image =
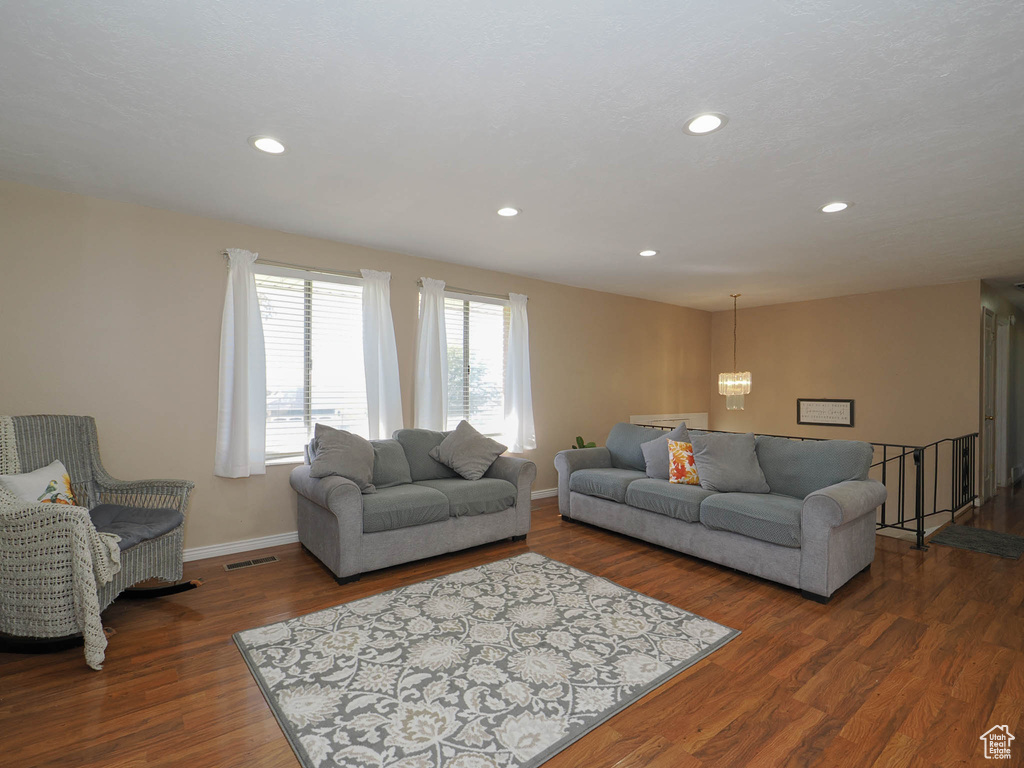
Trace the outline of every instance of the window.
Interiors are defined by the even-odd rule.
[[[445,293],[445,326],[448,356],[448,400],[447,429],[454,429],[463,418],[484,434],[499,435],[504,431],[504,386],[509,314],[508,301]]]
[[[266,408],[266,452],[268,460],[301,457],[304,445],[312,438],[314,424],[319,422],[364,436],[368,436],[368,418],[362,347],[362,286],[359,280],[288,268],[257,265],[255,281],[265,338],[267,399]]]

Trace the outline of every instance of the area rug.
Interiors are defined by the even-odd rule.
[[[391,591],[290,620],[238,633],[233,637],[304,768],[327,766],[372,766],[378,768],[533,768],[737,635],[737,631],[543,556],[528,553]]]
[[[999,556],[1010,559],[1019,559],[1024,552],[1024,537],[1011,534],[955,524],[951,524],[932,537],[928,542]]]

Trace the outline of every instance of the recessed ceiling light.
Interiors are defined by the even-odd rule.
[[[498,215],[505,217],[513,217],[519,214],[520,210],[516,208],[512,207],[504,207],[497,210]]]
[[[278,140],[268,136],[254,136],[249,139],[250,144],[256,149],[269,154],[282,154],[285,150],[284,145]]]
[[[650,249],[639,251],[639,255],[643,257],[652,257],[657,255],[658,251]]]
[[[836,201],[822,206],[820,210],[824,213],[833,213],[843,211],[850,207],[852,203],[840,201]]]
[[[724,114],[718,113],[703,113],[692,118],[687,122],[684,131],[689,134],[694,135],[704,135],[715,131],[721,128],[727,123],[728,119]]]

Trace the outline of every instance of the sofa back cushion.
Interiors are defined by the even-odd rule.
[[[410,469],[411,478],[413,482],[424,480],[442,479],[456,477],[457,473],[450,468],[430,457],[429,452],[441,443],[449,433],[423,429],[401,429],[394,432],[393,437],[401,444]]]
[[[758,460],[772,493],[803,499],[810,493],[843,481],[867,479],[873,456],[873,447],[867,442],[841,440],[803,441],[777,437],[757,436],[756,447]]]
[[[725,493],[743,493],[756,494],[769,492],[769,486],[759,465],[755,448],[756,443],[754,434],[708,433],[703,435],[693,433],[691,437],[692,451],[700,484],[703,489]]]
[[[646,462],[641,448],[641,444],[666,436],[665,430],[645,427],[627,423],[618,423],[612,429],[607,439],[606,445],[611,455],[612,466],[616,468],[634,470],[646,472]]]
[[[371,440],[374,450],[373,483],[378,490],[412,482],[410,466],[401,443],[394,439],[384,439],[380,440]]]

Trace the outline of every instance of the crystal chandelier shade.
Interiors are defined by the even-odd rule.
[[[726,404],[727,410],[744,410],[744,395],[750,393],[752,380],[750,371],[736,371],[737,317],[737,300],[740,294],[731,294],[734,301],[733,358],[733,372],[723,372],[719,374],[719,394],[726,396]]]
[[[719,373],[719,394],[728,396],[731,395],[744,395],[750,393],[751,389],[751,373],[748,371],[744,372]]]

